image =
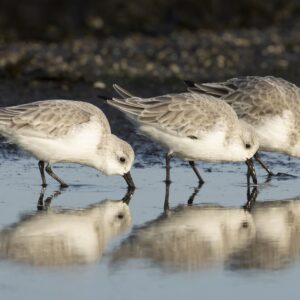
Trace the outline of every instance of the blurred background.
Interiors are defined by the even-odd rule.
[[[5,39],[34,39],[48,41],[59,41],[68,38],[78,38],[86,36],[102,37],[111,35],[122,36],[137,33],[149,35],[166,35],[178,30],[194,31],[199,29],[214,30],[254,28],[261,29],[272,26],[280,26],[289,27],[295,25],[299,17],[300,5],[299,0],[268,0],[264,1],[256,0],[225,1],[219,0],[133,0],[126,1],[118,0],[103,1],[89,0],[26,0],[21,2],[17,0],[1,0],[0,23],[1,33]]]
[[[205,81],[220,80],[239,75],[255,74],[260,75],[271,74],[284,77],[293,81],[299,80],[300,28],[300,0],[247,0],[235,1],[209,0],[131,0],[127,1],[115,0],[106,1],[86,0],[0,0],[0,78],[39,80],[77,81],[93,83],[95,88],[103,88],[106,84],[119,78],[136,79],[147,77],[151,80],[189,79]]]
[[[105,1],[87,0],[0,0],[0,105],[7,105],[52,98],[83,99],[97,104],[103,108],[108,115],[115,114],[119,117],[118,121],[112,120],[113,129],[118,131],[117,123],[124,118],[112,109],[103,105],[97,95],[113,95],[112,84],[116,82],[128,88],[133,93],[144,96],[150,96],[173,91],[185,91],[183,79],[198,81],[216,81],[242,75],[272,75],[282,77],[296,84],[300,84],[300,0],[247,0],[233,1],[211,0],[130,0],[126,1],[116,0]],[[117,133],[124,137],[124,130]]]

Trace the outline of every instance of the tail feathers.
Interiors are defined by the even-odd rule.
[[[130,102],[130,103],[126,101],[114,98],[111,100],[107,100],[107,103],[112,106],[116,108],[121,111],[122,111],[128,115],[132,116],[138,116],[141,112],[143,109],[143,107],[137,103],[135,102]]]
[[[190,92],[205,94],[213,96],[219,98],[228,94],[232,92],[232,88],[221,83],[200,83],[202,84],[191,82],[193,81],[184,81],[187,87],[187,90]]]
[[[125,89],[116,84],[113,84],[113,87],[116,92],[123,98],[125,99],[126,98],[131,98],[135,97],[135,96]]]
[[[144,109],[144,105],[142,101],[140,101],[141,99],[135,96],[123,88],[116,84],[113,84],[113,87],[115,90],[123,99],[111,98],[113,99],[107,100],[108,104],[114,107],[123,112],[129,117],[132,119],[136,120],[138,116],[139,116]]]
[[[11,122],[12,118],[17,115],[17,113],[10,109],[6,108],[0,108],[0,124],[6,124],[10,122]]]
[[[194,88],[195,87],[195,83],[192,81],[188,80],[184,80],[185,85],[189,88]]]
[[[107,101],[105,102],[121,110],[126,111],[122,108],[129,105],[124,102],[119,99],[114,98],[103,95],[98,95],[97,97],[102,100]],[[135,98],[135,96],[123,88],[116,84],[112,84],[114,89],[122,99]],[[135,102],[131,103],[130,102],[130,106],[134,106],[138,107],[139,106],[133,103]],[[0,121],[1,119],[1,111],[0,113]]]
[[[184,82],[187,87],[187,89],[189,92],[196,93],[206,94],[207,92],[207,90],[206,89],[202,87],[202,84],[198,84],[192,81],[186,80]]]

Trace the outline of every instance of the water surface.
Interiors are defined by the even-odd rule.
[[[165,198],[164,171],[161,165],[133,169],[132,174],[138,187],[127,206],[121,201],[127,192],[123,178],[102,176],[95,170],[77,165],[58,165],[56,171],[71,187],[56,193],[59,189],[56,183],[50,179],[43,198],[46,202],[42,208],[40,178],[36,160],[16,153],[0,157],[1,211],[0,260],[0,286],[2,299],[51,299],[56,298],[81,299],[85,297],[92,299],[148,299],[168,297],[179,299],[188,295],[192,297],[245,299],[262,298],[282,299],[288,295],[289,299],[296,299],[298,292],[300,241],[300,181],[299,177],[275,178],[267,182],[262,170],[257,166],[259,184],[256,202],[250,211],[243,208],[247,200],[245,164],[198,164],[206,183],[198,190],[195,176],[190,168],[176,161],[171,171],[173,182],[170,187],[169,203],[166,211]],[[289,159],[280,155],[269,155],[265,157],[276,171],[299,174],[300,165],[297,159]]]

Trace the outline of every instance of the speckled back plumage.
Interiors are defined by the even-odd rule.
[[[185,93],[179,94],[172,94],[145,99],[137,97],[129,98],[120,100],[118,99],[109,100],[108,103],[123,111],[132,119],[140,123],[150,124],[164,130],[169,133],[183,137],[188,137],[192,136],[199,138],[208,131],[217,125],[228,127],[228,132],[232,132],[237,128],[238,120],[237,116],[233,109],[223,101],[217,99],[209,95],[205,95]]]
[[[283,141],[286,146],[280,150],[289,154],[299,156],[291,149],[300,142],[300,89],[295,85],[283,79],[270,76],[263,77],[255,76],[247,76],[230,79],[224,82],[216,83],[204,83],[202,84],[187,82],[189,92],[198,93],[202,95],[210,95],[225,100],[236,112],[239,118],[258,128],[263,125],[266,121],[276,117],[287,118],[287,114],[291,123],[289,125],[289,132],[287,133],[287,140]],[[268,147],[269,151],[273,147]]]
[[[262,77],[250,76],[234,78],[220,83],[207,83],[199,84],[195,83],[193,87],[189,88],[190,91],[197,92],[203,94],[215,96],[224,100],[233,107],[239,117],[251,123],[258,123],[262,117],[271,116],[281,114],[286,110],[290,110],[297,114],[300,116],[300,89],[295,85],[283,79],[270,76]],[[300,127],[300,117],[299,120],[299,129]]]
[[[61,137],[70,133],[74,127],[87,122],[93,117],[97,118],[101,123],[104,132],[110,135],[110,126],[103,112],[95,106],[89,103],[79,101],[65,100],[53,100],[47,101],[39,101],[22,105],[9,107],[0,108],[0,127],[2,126],[8,129],[20,131],[29,130],[34,134],[41,136],[54,138],[58,136]]]

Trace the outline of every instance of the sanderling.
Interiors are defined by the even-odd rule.
[[[257,183],[255,172],[251,158],[256,152],[259,146],[257,137],[253,128],[245,122],[239,120],[235,112],[228,104],[223,101],[211,96],[190,93],[172,94],[144,99],[135,97],[119,86],[114,85],[115,90],[125,99],[118,99],[114,98],[108,101],[109,104],[122,111],[135,122],[140,132],[149,137],[167,149],[166,160],[166,182],[170,184],[170,160],[172,155],[177,156],[188,162],[197,176],[200,184],[204,182],[195,166],[194,161],[198,160],[213,161],[246,161],[248,168],[248,182],[251,175],[253,183]]]
[[[215,264],[225,263],[231,256],[234,252],[245,250],[255,236],[255,228],[252,216],[250,213],[240,208],[227,208],[216,205],[188,206],[181,205],[170,210],[168,214],[163,214],[156,219],[134,228],[132,232],[113,253],[111,260],[112,265],[117,265],[133,259],[140,259],[149,261],[156,266],[172,270],[176,269],[187,270],[199,270],[208,266]]]
[[[108,242],[114,237],[120,234],[127,229],[131,223],[131,214],[128,205],[122,201],[106,200],[102,202],[87,208],[76,210],[52,210],[47,213],[39,213],[23,216],[20,221],[9,227],[3,229],[0,233],[0,254],[1,258],[11,259],[20,262],[38,265],[65,265],[91,263],[100,259]]]
[[[46,181],[44,171],[45,162],[46,164],[45,170],[50,176],[59,182],[62,187],[68,185],[56,175],[52,170],[51,165],[58,162],[64,162],[77,163],[95,168],[107,175],[122,175],[130,188],[134,188],[134,184],[130,174],[130,169],[134,159],[134,152],[130,145],[117,137],[111,133],[109,124],[107,119],[101,110],[92,104],[78,101],[64,100],[45,100],[17,106],[7,107],[0,108],[0,133],[4,136],[11,142],[34,155],[39,161],[39,167],[42,179],[42,185],[46,187]]]
[[[235,269],[247,269],[278,270],[283,268],[295,261],[298,261],[300,256],[300,238],[299,234],[300,226],[300,197],[285,199],[261,202],[261,200],[255,204],[251,212],[255,229],[255,236],[247,246],[247,249],[243,249],[235,253],[232,262],[228,265],[235,267]]]
[[[295,85],[283,79],[270,76],[263,77],[253,76],[247,76],[230,79],[224,82],[216,83],[194,83],[186,80],[189,91],[212,96],[225,100],[236,112],[239,118],[242,119],[253,126],[258,134],[260,146],[260,150],[285,153],[293,156],[300,157],[300,89]],[[274,175],[266,165],[261,160],[257,153],[255,157],[268,173],[270,175]]]

